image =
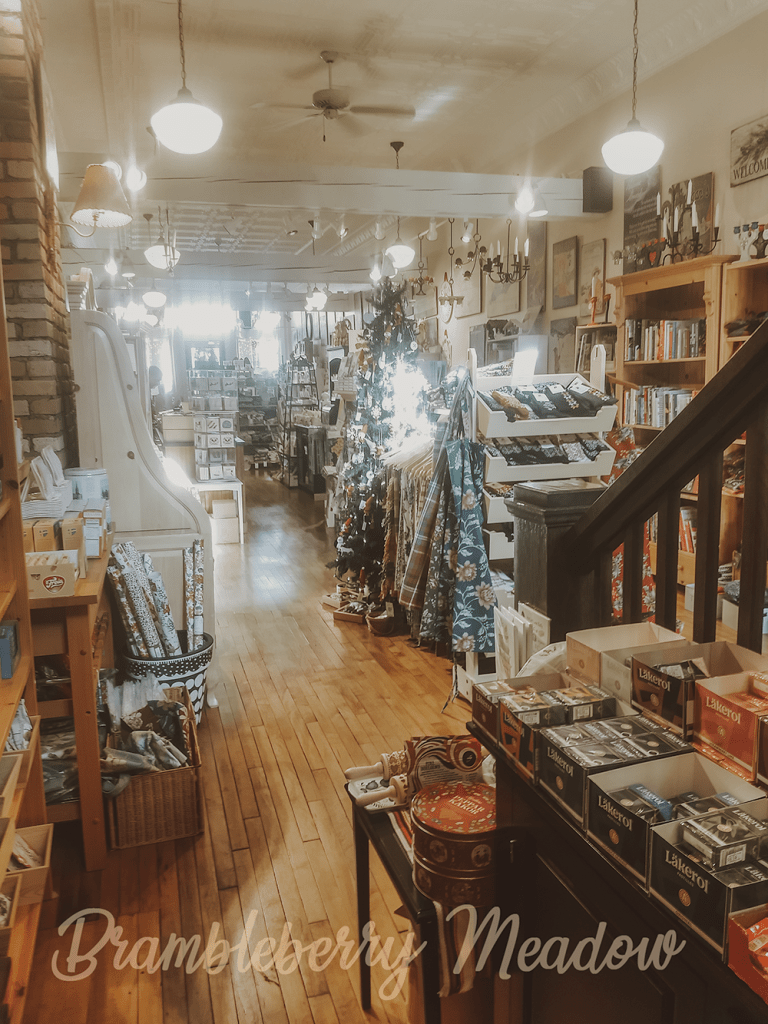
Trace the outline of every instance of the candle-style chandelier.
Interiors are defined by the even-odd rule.
[[[506,250],[501,250],[494,255],[493,248],[487,259],[481,263],[481,269],[493,283],[511,284],[523,280],[530,269],[529,256],[529,238],[525,239],[522,259],[520,256],[518,246],[518,238],[515,237],[513,251],[511,247],[511,231],[512,221],[507,219],[507,241]]]
[[[423,256],[423,238],[420,234],[419,239],[419,248],[418,277],[412,277],[408,279],[411,286],[411,298],[427,294],[426,293],[423,286],[435,284],[432,278],[424,275],[424,271],[427,269],[427,265],[424,261]]]
[[[459,256],[455,258],[455,266],[458,271],[463,268],[463,276],[465,280],[470,280],[479,262],[482,270],[482,265],[487,252],[486,247],[481,245],[481,235],[479,231],[479,221],[477,221],[477,228],[472,235],[473,250],[468,252],[466,260],[462,260]],[[454,219],[449,218],[449,224],[453,225]]]

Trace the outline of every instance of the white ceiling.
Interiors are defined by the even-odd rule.
[[[403,214],[402,234],[412,239],[427,228],[429,214],[477,215],[482,191],[498,196],[496,214],[504,215],[515,180],[478,178],[524,173],[516,164],[532,144],[630,88],[632,0],[392,0],[387,4],[361,0],[184,0],[187,82],[196,97],[221,113],[225,126],[215,150],[196,158],[157,152],[146,127],[153,112],[174,97],[180,85],[176,0],[40,0],[47,72],[54,99],[63,210],[74,200],[86,163],[111,157],[126,165],[134,159],[151,179],[136,201],[133,225],[112,244],[129,247],[137,264],[149,237],[142,213],[156,211],[168,205],[182,255],[176,278],[361,282],[379,244],[373,238],[374,222]],[[768,0],[640,0],[640,80],[768,9]],[[415,119],[371,117],[362,136],[318,117],[285,128],[303,112],[273,108],[272,103],[310,105],[313,92],[328,85],[321,50],[335,50],[334,85],[348,87],[353,105],[412,105]],[[99,231],[94,239],[64,253],[68,263],[101,262],[110,237]],[[392,139],[404,140],[400,166],[411,176],[395,184]],[[439,200],[427,190],[437,171],[446,175]],[[319,219],[323,233],[312,256],[310,219]],[[349,233],[342,243],[337,231],[343,212]]]

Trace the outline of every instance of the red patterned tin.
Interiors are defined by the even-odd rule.
[[[487,785],[458,782],[446,782],[427,786],[417,793],[411,804],[411,816],[414,834],[414,884],[423,894],[446,905],[460,905],[466,903],[477,906],[495,905],[495,790]]]

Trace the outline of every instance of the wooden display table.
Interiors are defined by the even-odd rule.
[[[103,869],[106,858],[105,821],[101,781],[96,695],[99,667],[113,665],[112,638],[109,603],[104,583],[111,545],[110,536],[104,556],[89,560],[88,576],[77,581],[75,595],[67,597],[55,596],[30,600],[34,656],[69,654],[72,695],[71,699],[38,702],[39,713],[44,718],[70,716],[74,718],[80,800],[56,805],[48,805],[47,821],[81,820],[85,866],[88,871]]]

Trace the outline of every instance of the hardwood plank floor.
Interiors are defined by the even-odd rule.
[[[306,944],[329,939],[334,947],[339,930],[356,931],[355,886],[350,807],[342,788],[344,767],[372,762],[413,734],[462,732],[470,710],[461,701],[440,714],[450,687],[449,663],[410,645],[405,637],[375,639],[363,625],[337,624],[319,600],[332,589],[333,535],[324,526],[322,505],[301,491],[289,491],[262,472],[247,484],[248,531],[246,544],[215,547],[217,656],[209,677],[221,706],[205,711],[200,731],[207,829],[200,837],[110,853],[103,873],[82,873],[77,824],[57,825],[54,852],[54,886],[60,894],[59,921],[88,906],[108,909],[130,943],[148,937],[131,965],[119,967],[129,951],[107,944],[98,954],[94,973],[79,981],[58,980],[50,965],[58,950],[60,971],[71,950],[73,929],[60,938],[55,928],[40,932],[25,1020],[46,1024],[74,1020],[104,1024],[354,1024],[368,1020],[405,1024],[408,1018],[405,994],[383,1003],[376,994],[386,977],[380,966],[373,969],[373,1011],[364,1015],[359,1006],[358,969],[342,970],[338,956],[323,970],[313,970],[307,956],[291,971],[290,938]],[[203,957],[211,926],[234,947],[246,935],[239,952],[220,971],[212,948],[209,972],[176,966],[152,973],[142,967],[154,936],[161,951],[172,936],[203,936],[194,959]],[[371,905],[377,931],[400,947],[407,930],[394,889],[372,855]],[[87,922],[79,951],[84,956],[104,933],[103,918]],[[283,959],[268,967],[270,940],[283,945]]]

